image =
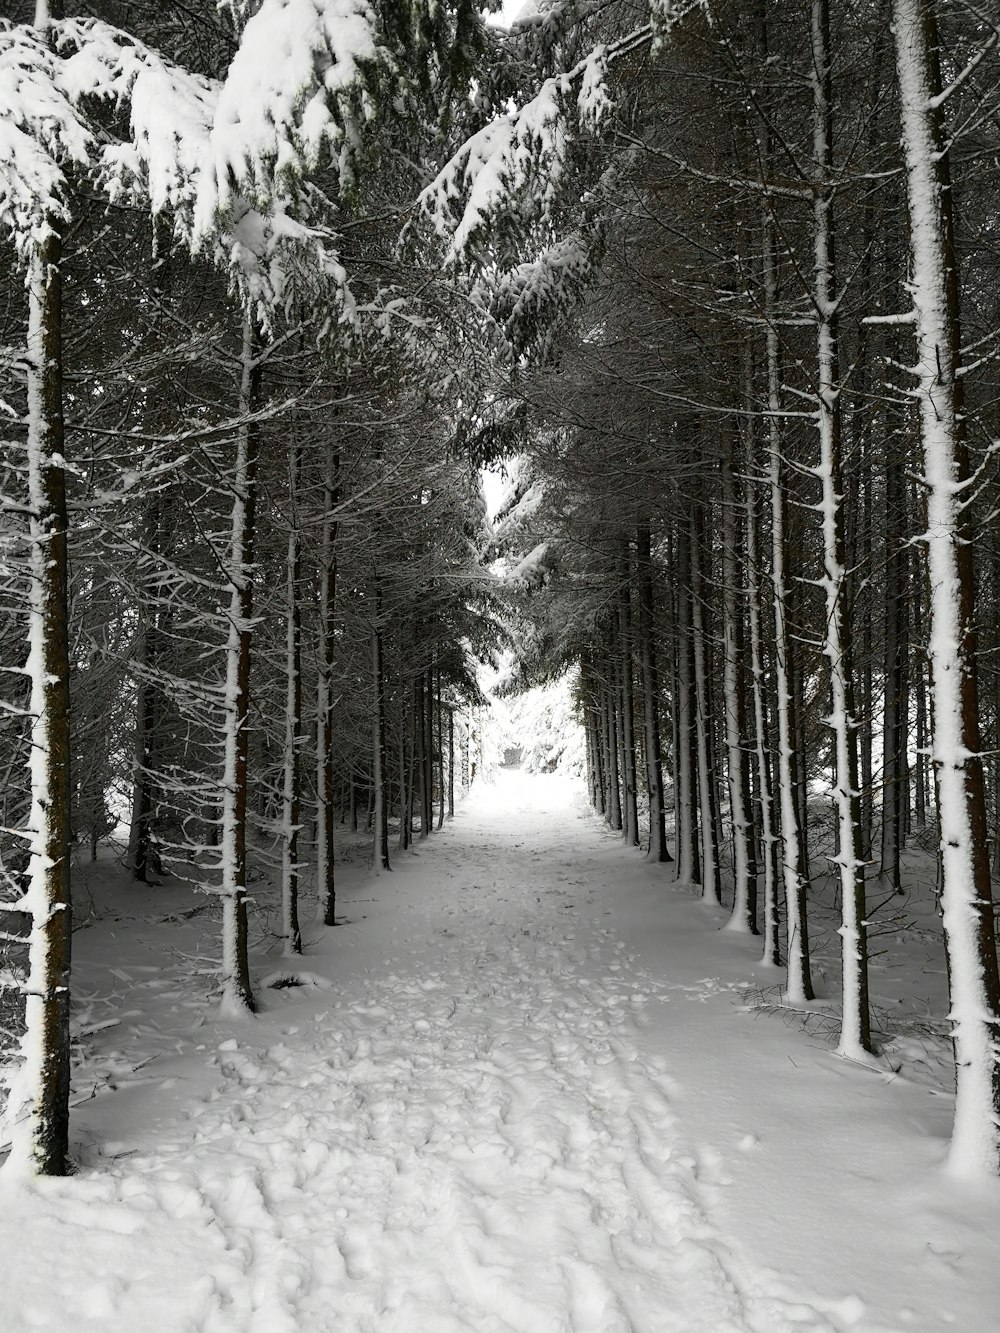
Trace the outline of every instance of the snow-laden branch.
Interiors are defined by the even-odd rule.
[[[31,27],[0,21],[0,232],[9,232],[22,259],[36,247],[51,219],[65,217],[66,170],[92,176],[111,199],[145,203],[153,214],[169,213],[177,234],[195,249],[207,249],[261,313],[288,298],[291,275],[308,254],[307,270],[326,287],[333,286],[343,320],[354,321],[354,306],[331,234],[294,218],[281,184],[297,161],[300,171],[315,164],[321,142],[341,143],[349,120],[343,113],[348,89],[359,90],[359,63],[371,53],[369,13],[349,0],[268,0],[250,21],[227,79],[222,84],[185,70],[121,29],[92,19],[68,19],[51,24],[45,37]],[[127,133],[118,141],[90,121],[93,104],[111,105],[127,119]],[[260,206],[252,207],[243,192],[254,195]],[[249,72],[255,61],[259,71],[255,82]]]
[[[238,49],[219,93],[207,146],[207,158],[199,182],[195,229],[205,234],[212,230],[216,217],[239,207],[239,196],[249,199],[259,211],[266,211],[274,195],[313,168],[327,149],[337,157],[342,188],[353,180],[353,162],[360,145],[360,127],[375,111],[366,87],[366,73],[379,57],[375,15],[367,0],[266,0],[246,24]]]
[[[657,0],[653,23],[646,24],[607,46],[597,46],[569,70],[544,80],[535,95],[520,107],[496,118],[467,140],[418,197],[418,210],[446,244],[446,262],[457,263],[469,257],[479,242],[503,218],[517,211],[525,216],[548,217],[559,196],[569,142],[575,133],[591,133],[600,127],[613,105],[607,77],[614,64],[641,47],[661,42],[692,12],[706,9],[705,0]]]
[[[0,19],[0,232],[10,233],[20,257],[25,258],[49,229],[48,219],[65,217],[65,164],[86,167],[93,149],[93,137],[58,78],[60,62],[39,31]]]
[[[168,211],[187,224],[194,203],[197,179],[207,154],[209,134],[219,90],[218,85],[164,59],[158,52],[119,29],[95,20],[69,19],[57,25],[56,46],[63,58],[56,72],[59,85],[76,107],[91,99],[109,103],[129,113],[129,140],[102,145],[94,165],[113,197],[144,195],[154,213]]]

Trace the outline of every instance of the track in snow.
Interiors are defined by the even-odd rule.
[[[754,1277],[711,1221],[698,1146],[682,1142],[672,1106],[673,1084],[662,1060],[643,1054],[643,1024],[669,1020],[669,981],[638,973],[610,928],[608,891],[587,856],[604,838],[569,810],[488,809],[486,792],[405,871],[410,908],[385,969],[348,981],[323,1012],[296,1023],[294,1007],[276,1015],[282,1039],[268,1044],[255,1024],[217,1050],[222,1084],[164,1147],[130,1160],[114,1194],[137,1210],[137,1227],[172,1218],[187,1238],[177,1328],[185,1333],[778,1333],[843,1331],[858,1318],[851,1309],[797,1299],[772,1276]],[[104,1327],[128,1314],[136,1293],[125,1286],[99,1288],[79,1328]],[[524,787],[535,804],[544,783]],[[379,894],[397,891],[388,876]]]

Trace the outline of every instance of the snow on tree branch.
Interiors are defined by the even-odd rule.
[[[10,233],[22,258],[39,242],[47,227],[47,218],[65,216],[64,194],[65,184],[62,162],[85,166],[92,150],[92,137],[56,76],[59,62],[42,35],[35,30],[0,20],[0,229]]]
[[[193,204],[199,171],[205,162],[219,85],[177,66],[126,33],[94,20],[66,20],[58,26],[57,46],[64,57],[57,73],[59,84],[76,106],[89,97],[128,108],[130,140],[102,146],[98,168],[113,196],[143,194],[156,214],[170,209],[180,220],[186,219]]]
[[[536,256],[499,275],[484,274],[477,285],[474,298],[490,305],[495,318],[515,355],[521,355],[533,348],[542,355],[562,315],[574,306],[587,286],[594,269],[595,253],[600,241],[599,235],[578,230],[552,243]]]
[[[375,14],[366,0],[266,0],[246,24],[241,42],[222,85],[209,138],[207,166],[201,180],[196,217],[197,230],[211,232],[215,218],[231,209],[240,194],[264,211],[276,191],[316,166],[326,148],[337,154],[342,188],[352,181],[353,160],[360,145],[360,124],[374,113],[365,85],[365,71],[378,57]]]
[[[261,208],[254,208],[235,190],[233,160],[228,162],[224,211],[205,200],[218,201],[219,143],[234,145],[224,129],[226,107],[232,123],[234,88],[187,71],[122,30],[92,19],[70,19],[51,25],[51,46],[33,28],[0,23],[0,227],[11,234],[22,257],[40,237],[47,217],[64,215],[65,167],[92,174],[110,198],[146,202],[153,214],[170,213],[177,234],[195,248],[209,246],[217,263],[231,272],[236,286],[266,320],[267,310],[290,299],[293,272],[301,283],[306,270],[328,290],[332,283],[342,319],[354,321],[354,304],[330,234],[292,217],[275,180],[262,190]],[[249,76],[239,54],[233,64],[253,123],[269,118],[276,162],[294,155],[286,140],[294,93],[290,84],[273,103],[249,92]],[[340,87],[356,77],[357,32],[348,23],[331,46],[328,32],[326,63],[303,41],[300,64],[320,71],[322,88]],[[127,133],[121,140],[94,131],[86,104],[107,103],[129,119]],[[262,168],[268,151],[258,142],[254,159],[241,177]],[[345,13],[343,4],[328,7],[327,26]],[[305,122],[316,129],[320,114],[305,110]],[[296,32],[286,31],[286,51],[296,47]],[[266,3],[258,18],[283,6]],[[280,72],[272,60],[270,71],[278,79]],[[290,78],[287,62],[279,68]]]
[[[418,198],[418,208],[441,239],[447,240],[446,263],[457,263],[470,259],[487,233],[504,224],[504,220],[549,217],[560,192],[569,141],[573,133],[594,133],[614,106],[608,86],[608,74],[615,62],[645,45],[663,42],[672,30],[692,12],[707,10],[707,0],[653,0],[652,21],[607,46],[597,46],[569,71],[544,79],[535,95],[519,108],[497,117],[464,143]]]
[[[566,76],[545,80],[536,96],[517,112],[499,117],[466,141],[434,181],[421,194],[417,204],[442,238],[451,236],[446,259],[451,263],[467,256],[498,216],[533,186],[533,199],[544,217],[556,198],[567,146],[565,104],[570,85]]]

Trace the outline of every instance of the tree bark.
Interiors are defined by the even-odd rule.
[[[834,862],[838,869],[842,903],[842,1020],[838,1053],[857,1060],[871,1051],[864,871],[850,623],[845,608],[847,580],[843,518],[843,484],[841,460],[841,393],[839,363],[839,328],[835,254],[832,79],[828,0],[813,0],[811,11],[814,105],[814,301],[817,338],[817,418],[820,458],[817,474],[821,484],[824,572],[821,582],[826,602],[824,653],[828,662],[835,759],[834,801],[837,821],[837,851]]]
[[[441,831],[445,820],[446,802],[446,790],[444,774],[444,748],[443,711],[441,685],[440,658],[438,659],[435,672],[436,708],[437,731],[438,781],[439,796],[437,830]]]
[[[757,874],[751,816],[750,779],[750,757],[744,665],[745,641],[744,618],[738,569],[741,551],[740,512],[735,458],[730,435],[721,465],[722,481],[722,545],[724,724],[731,823],[733,835],[734,897],[729,929],[757,934]]]
[[[905,835],[906,793],[906,756],[909,706],[908,679],[908,577],[909,551],[905,541],[905,487],[900,460],[887,453],[885,471],[886,501],[886,544],[883,616],[884,628],[884,678],[880,873],[897,893],[902,892],[901,869],[901,851]]]
[[[632,668],[632,623],[629,581],[630,575],[627,543],[620,557],[617,601],[618,673],[621,684],[620,698],[623,792],[624,799],[623,822],[623,837],[627,845],[639,846],[637,796],[637,768],[634,729],[634,690]]]
[[[448,788],[448,818],[454,818],[455,812],[455,740],[454,707],[448,707],[448,737],[449,747]]]
[[[243,321],[242,372],[240,395],[240,416],[233,469],[233,490],[227,570],[230,586],[229,629],[226,654],[224,761],[220,846],[223,910],[223,1013],[241,1016],[255,1011],[249,973],[247,929],[246,864],[250,683],[253,604],[253,569],[257,498],[258,428],[251,418],[260,400],[261,366],[258,356],[259,333],[249,315]]]
[[[648,855],[651,860],[664,863],[671,859],[666,838],[662,751],[659,711],[659,685],[654,634],[654,596],[653,592],[650,519],[647,514],[638,522],[636,530],[639,652],[645,746],[646,774],[650,829]]]
[[[329,450],[326,455],[323,495],[324,511],[321,532],[319,604],[320,626],[320,658],[317,688],[317,824],[316,831],[318,900],[323,921],[326,926],[336,926],[334,811],[336,776],[333,749],[333,690],[336,644],[335,612],[336,606],[338,525],[335,516],[340,497],[339,489],[340,455]],[[356,787],[351,773],[351,809],[353,829],[357,829]]]
[[[285,955],[297,955],[302,953],[302,940],[298,917],[299,867],[299,841],[301,814],[302,690],[302,631],[300,597],[302,570],[302,536],[298,509],[301,465],[301,444],[294,439],[289,456],[289,529],[286,560],[286,696],[282,804],[282,929],[283,947]]]
[[[63,418],[62,241],[58,220],[49,218],[29,260],[28,285],[29,317],[27,343],[28,399],[27,470],[30,551],[28,656],[26,670],[30,684],[30,794],[27,890],[15,907],[30,919],[22,1062],[10,1090],[7,1112],[12,1141],[9,1169],[26,1174],[65,1175],[69,1167],[68,1148],[70,1073],[70,976],[72,919],[70,885],[71,812],[68,614],[68,535]],[[39,4],[35,27],[46,30],[50,21],[44,4]]]
[[[935,7],[931,0],[893,0],[893,25],[907,184],[917,356],[915,397],[920,414],[922,457],[928,524],[924,538],[931,599],[929,644],[933,711],[931,747],[938,794],[942,872],[942,912],[948,965],[956,1072],[954,1127],[948,1163],[953,1174],[969,1177],[1000,1172],[1000,1068],[996,1054],[1000,1037],[1000,991],[993,917],[974,637],[975,585],[966,497],[969,467],[960,365],[959,275],[954,240],[948,158],[938,95],[941,87]]]
[[[721,877],[719,859],[718,805],[715,782],[714,727],[707,627],[707,601],[710,590],[710,578],[703,577],[702,564],[705,557],[703,538],[703,505],[700,497],[692,502],[688,518],[691,568],[690,625],[691,657],[694,677],[696,777],[700,818],[700,853],[702,896],[707,901],[721,903]]]
[[[696,729],[697,706],[694,682],[690,572],[690,540],[688,524],[680,525],[677,537],[677,556],[675,568],[675,619],[674,628],[676,663],[674,690],[676,725],[674,767],[676,880],[693,885],[700,884],[700,862],[697,841],[698,820],[696,778]]]
[[[786,501],[780,418],[782,407],[779,345],[776,322],[777,297],[774,222],[768,213],[765,217],[765,308],[769,319],[766,338],[769,422],[769,478],[771,517],[771,575],[775,638],[774,653],[778,738],[777,790],[779,799],[783,881],[786,910],[787,938],[786,970],[788,999],[793,1004],[813,999],[809,960],[805,877],[803,871],[803,839],[798,802],[793,680],[791,671],[786,578]]]
[[[381,621],[381,585],[379,575],[375,574],[375,615],[370,634],[372,689],[372,709],[373,859],[374,873],[379,874],[384,870],[391,870],[388,846],[388,825],[385,786],[385,694],[383,652]]]

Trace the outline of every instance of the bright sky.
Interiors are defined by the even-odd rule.
[[[508,27],[525,4],[525,0],[503,0],[503,2],[500,14],[496,18],[496,22]]]

